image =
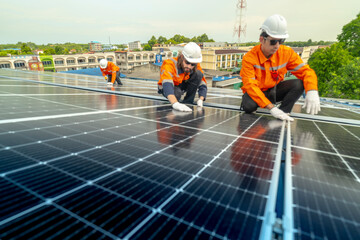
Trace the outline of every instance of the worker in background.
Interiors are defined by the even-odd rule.
[[[309,66],[305,64],[297,53],[289,47],[282,45],[289,36],[287,30],[287,23],[284,17],[277,15],[272,15],[265,20],[261,27],[260,44],[256,46],[243,57],[240,75],[242,79],[243,85],[242,89],[244,93],[240,109],[248,113],[254,112],[259,107],[269,109],[272,116],[279,119],[284,120],[293,121],[294,119],[290,117],[290,113],[295,103],[302,94],[305,88],[306,95],[303,108],[306,108],[306,112],[312,114],[317,114],[320,109],[320,102],[317,85],[317,77],[315,73]],[[283,81],[287,71],[290,71],[297,79]],[[277,102],[282,102],[279,107],[274,106]]]
[[[120,70],[118,66],[111,62],[109,62],[105,59],[101,59],[100,62],[100,69],[102,73],[102,74],[107,82],[108,85],[112,87],[116,80],[117,84],[118,82],[118,85],[122,85],[122,83],[120,79]]]
[[[164,61],[161,67],[160,74],[160,79],[158,82],[158,93],[166,97],[172,105],[173,109],[180,111],[191,111],[193,110],[184,104],[193,104],[196,93],[198,90],[199,98],[197,101],[197,106],[201,108],[206,98],[207,90],[207,83],[204,76],[204,73],[199,63],[202,62],[202,56],[200,47],[195,42],[190,42],[185,45],[183,51],[178,56]],[[181,96],[186,93],[186,94],[183,100],[181,102]]]

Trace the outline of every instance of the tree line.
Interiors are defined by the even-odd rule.
[[[72,43],[68,42],[63,44],[59,43],[54,44],[50,43],[45,45],[38,45],[32,42],[23,43],[25,42],[19,42],[15,44],[0,44],[0,56],[7,56],[7,54],[16,55],[31,55],[36,50],[42,50],[45,55],[51,55],[72,54],[76,54],[89,52],[89,44],[84,44]],[[19,50],[12,50],[14,49],[21,49]],[[110,51],[115,51],[113,50],[107,50]],[[127,46],[122,46],[125,47]]]
[[[7,56],[8,54],[15,55],[29,55],[33,54],[33,51],[38,49],[43,51],[45,55],[51,55],[74,54],[85,53],[90,51],[89,44],[65,43],[57,43],[53,44],[51,43],[44,45],[38,45],[32,42],[23,43],[23,42],[19,42],[15,44],[0,44],[0,56]],[[172,37],[168,39],[165,37],[161,36],[157,38],[153,35],[149,41],[142,45],[143,50],[147,51],[151,51],[154,44],[159,43],[163,43],[170,44],[168,43],[176,44],[193,41],[196,42],[216,42],[212,39],[209,39],[206,33],[199,36],[190,38],[177,34]],[[115,50],[123,50],[127,48],[127,46],[123,44],[114,44],[118,48]],[[103,50],[106,51],[114,51],[114,50]],[[19,50],[12,50],[14,49],[21,49]]]
[[[69,42],[61,44],[61,43],[53,43],[38,45],[32,42],[19,42],[15,44],[0,44],[0,56],[7,56],[8,54],[15,55],[29,55],[33,54],[33,50],[43,50],[45,55],[55,55],[78,54],[85,53],[90,51],[88,44],[84,44],[72,43]],[[166,37],[162,36],[157,37],[153,36],[146,43],[142,44],[143,51],[151,51],[153,46],[156,44],[175,44],[191,42],[215,42],[215,40],[208,37],[206,33],[191,38],[178,34],[174,35],[168,39]],[[317,45],[329,45],[333,42],[325,41],[314,42],[310,39],[305,42],[289,42],[285,43],[289,46],[296,47],[310,46]],[[237,44],[240,46],[254,46],[260,43],[256,42],[251,42],[249,43],[245,43]],[[117,50],[124,50],[128,47],[123,44],[116,44]],[[106,51],[115,51],[113,50],[103,50]],[[13,49],[21,49],[19,50],[11,50]]]

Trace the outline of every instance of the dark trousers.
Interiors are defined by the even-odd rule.
[[[122,83],[120,79],[120,73],[118,70],[116,73],[116,77],[115,82],[116,82],[120,85],[122,85]],[[112,78],[112,76],[110,73],[108,76],[108,82],[111,82]]]
[[[290,113],[295,103],[300,97],[303,93],[304,89],[303,81],[299,79],[290,79],[292,80],[281,81],[277,86],[267,90],[263,92],[268,99],[274,104],[281,101],[280,109],[286,113]],[[244,110],[247,113],[255,112],[258,107],[257,103],[246,93],[242,96],[242,101],[241,105],[240,110]]]
[[[186,94],[182,102],[185,103],[192,104],[194,100],[197,91],[203,77],[203,73],[202,72],[198,70],[191,74],[189,79],[183,82],[177,86],[174,86],[174,94],[178,101],[180,100],[182,96],[185,92]]]

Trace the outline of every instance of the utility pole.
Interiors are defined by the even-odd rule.
[[[244,37],[246,34],[246,25],[245,16],[246,4],[246,0],[238,0],[236,7],[237,7],[236,12],[236,20],[234,28],[233,36],[237,35],[237,40],[239,44],[241,41],[241,37]]]

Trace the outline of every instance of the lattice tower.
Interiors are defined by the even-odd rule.
[[[237,40],[240,44],[242,37],[243,39],[246,35],[246,23],[245,18],[246,4],[246,0],[238,0],[236,7],[237,7],[236,12],[236,20],[234,28],[233,36],[237,36]]]

